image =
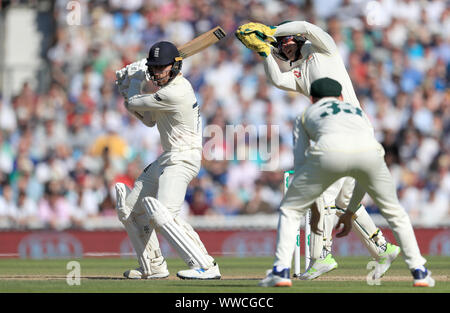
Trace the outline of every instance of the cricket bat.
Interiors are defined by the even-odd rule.
[[[219,26],[218,26],[198,36],[192,40],[176,48],[180,51],[180,56],[184,59],[189,57],[201,51],[214,44],[222,39],[226,36],[226,32]]]

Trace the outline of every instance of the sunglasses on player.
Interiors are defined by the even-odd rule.
[[[283,45],[284,47],[284,45],[289,43],[290,42],[295,42],[294,37],[294,36],[290,35],[292,36],[288,36],[281,38],[278,42],[278,48],[282,48]]]

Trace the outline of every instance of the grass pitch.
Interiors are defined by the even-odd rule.
[[[70,259],[47,260],[0,259],[0,293],[194,293],[324,293],[450,293],[450,257],[427,257],[427,265],[432,272],[436,282],[436,288],[413,288],[411,275],[401,257],[396,260],[385,276],[381,280],[381,285],[369,285],[365,279],[371,270],[365,268],[370,260],[366,257],[335,257],[339,265],[337,269],[313,281],[301,281],[294,278],[292,288],[262,288],[257,286],[259,280],[263,278],[267,269],[271,268],[273,257],[238,258],[222,257],[215,258],[221,268],[222,280],[203,281],[181,280],[176,277],[176,271],[187,268],[180,259],[167,259],[170,275],[169,279],[155,280],[128,280],[122,277],[122,273],[127,269],[137,267],[136,259],[104,258],[86,258],[74,260],[80,263],[81,277],[80,285],[69,285],[65,279],[70,270],[66,268]]]

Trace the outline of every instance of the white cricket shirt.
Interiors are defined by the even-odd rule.
[[[285,90],[291,90],[300,92],[309,98],[311,83],[320,78],[329,77],[339,82],[342,86],[342,93],[344,101],[348,102],[355,106],[360,108],[360,104],[357,98],[351,81],[337,47],[331,36],[316,25],[303,21],[295,21],[279,25],[276,30],[275,36],[301,35],[308,39],[302,47],[301,52],[302,58],[298,61],[294,63],[294,67],[288,72],[281,73],[278,65],[271,54],[264,60],[264,67],[269,78],[274,85]]]
[[[128,104],[127,109],[134,111],[141,112],[151,111],[153,119],[155,120],[160,134],[162,147],[165,152],[172,152],[194,149],[202,149],[202,125],[199,107],[193,88],[189,81],[180,74],[169,83],[153,94],[140,94],[140,89],[141,81],[132,78],[128,92]]]
[[[347,102],[341,101],[333,97],[325,97],[310,106],[303,112],[301,124],[310,139],[316,142],[313,150],[328,151],[339,151],[351,153],[359,151],[365,150],[369,147],[380,146],[373,134],[372,128],[366,114],[359,108]]]

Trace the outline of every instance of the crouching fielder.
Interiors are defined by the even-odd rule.
[[[137,254],[140,267],[123,273],[127,278],[163,278],[169,275],[166,263],[161,253],[155,230],[165,237],[189,267],[189,269],[177,272],[177,276],[182,279],[220,279],[221,275],[218,266],[205,248],[198,235],[189,224],[178,216],[183,203],[187,187],[191,180],[196,177],[200,169],[202,150],[202,130],[198,104],[192,86],[181,74],[182,59],[176,47],[171,42],[158,42],[151,47],[148,59],[136,62],[117,72],[117,82],[120,91],[126,99],[126,109],[148,126],[157,125],[161,139],[161,143],[164,151],[155,162],[146,167],[136,181],[132,190],[121,184],[116,184],[117,204],[118,215],[125,227]],[[141,94],[141,85],[147,79],[151,80],[161,88],[155,94]]]
[[[259,286],[291,286],[290,273],[291,260],[295,247],[294,239],[301,218],[318,196],[333,183],[343,177],[353,177],[358,183],[346,212],[338,221],[345,224],[344,235],[350,231],[353,215],[365,191],[372,197],[391,227],[403,251],[405,260],[413,276],[414,286],[434,287],[434,279],[424,266],[426,261],[421,255],[409,217],[399,203],[391,176],[384,160],[384,152],[382,146],[376,141],[367,118],[362,110],[348,103],[342,101],[342,86],[336,81],[329,78],[321,78],[311,84],[312,105],[306,109],[301,118],[297,120],[294,132],[294,147],[295,175],[281,204],[278,227],[276,253],[273,268],[261,282]],[[310,139],[317,143],[313,146],[309,146]],[[313,214],[318,214],[313,208]]]
[[[289,91],[300,92],[309,98],[311,83],[320,78],[329,77],[339,81],[342,86],[343,100],[360,109],[360,104],[357,98],[351,81],[337,47],[332,37],[318,26],[304,21],[294,21],[283,23],[277,26],[268,26],[257,23],[247,23],[238,28],[236,35],[245,46],[259,53],[263,58],[264,68],[269,81],[278,88]],[[351,176],[341,179],[328,188],[317,200],[315,204],[318,208],[323,222],[318,228],[323,232],[319,235],[311,233],[311,260],[310,265],[306,272],[301,275],[300,279],[311,280],[336,268],[338,264],[331,254],[332,236],[332,231],[336,214],[342,214],[348,206],[354,185],[354,180]],[[388,243],[363,206],[362,204],[354,216],[354,229],[361,240],[377,263],[374,273],[374,278],[378,278],[384,275],[400,251],[399,247]],[[284,62],[288,62],[292,68],[287,72],[282,72],[273,56]]]

